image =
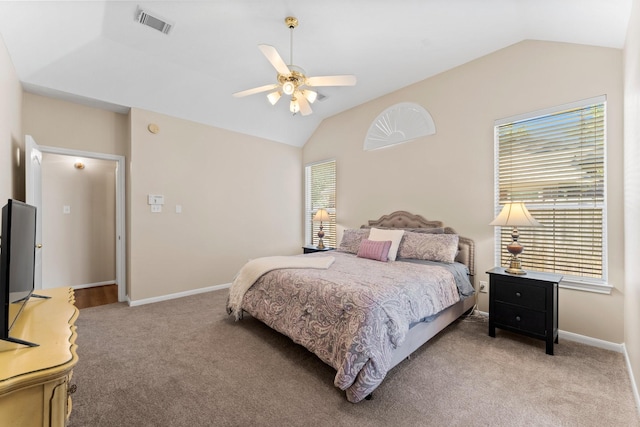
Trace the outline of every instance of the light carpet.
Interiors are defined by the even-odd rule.
[[[487,336],[487,323],[480,320],[457,321],[391,371],[371,400],[353,404],[347,401],[343,392],[332,385],[335,371],[303,348],[249,316],[237,322],[224,311],[228,290],[223,290],[133,308],[121,303],[82,309],[77,322],[79,359],[72,382],[77,384],[70,421],[71,427],[126,426],[541,426],[640,426],[623,355],[617,353],[563,340],[555,347],[555,356],[545,355],[544,342],[498,330],[496,339]]]

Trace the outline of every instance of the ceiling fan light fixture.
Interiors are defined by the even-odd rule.
[[[292,95],[295,90],[295,84],[291,81],[287,81],[283,83],[282,88],[283,92],[288,95]]]
[[[268,99],[271,104],[271,105],[275,105],[277,103],[281,96],[282,95],[280,91],[274,91],[276,92],[269,93],[267,96]]]
[[[294,114],[298,113],[300,110],[300,106],[296,98],[295,97],[291,99],[290,106],[290,111]]]
[[[316,101],[318,95],[317,92],[307,89],[303,90],[301,92],[308,102],[312,104]]]
[[[290,97],[290,110],[294,115],[300,113],[303,117],[313,113],[310,105],[317,100],[321,101],[327,97],[309,88],[332,86],[352,86],[356,84],[356,78],[352,75],[341,75],[308,77],[303,69],[293,64],[293,29],[298,26],[298,20],[294,17],[286,17],[285,22],[290,31],[290,60],[288,65],[273,46],[264,44],[257,45],[259,49],[277,72],[276,83],[234,93],[233,96],[237,98],[264,92],[268,93],[267,98],[273,106],[277,103],[283,94]]]

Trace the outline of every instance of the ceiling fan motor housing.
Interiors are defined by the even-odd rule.
[[[291,69],[292,67],[290,65],[291,73],[288,75],[278,74],[277,78],[279,83],[282,87],[285,94],[290,95],[301,86],[305,84],[306,80],[305,75],[301,72]]]

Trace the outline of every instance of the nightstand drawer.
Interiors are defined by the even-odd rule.
[[[491,291],[495,293],[494,297],[496,301],[506,302],[512,304],[537,310],[545,310],[547,306],[546,303],[546,291],[544,287],[509,281],[497,280],[494,287]]]
[[[506,326],[542,336],[546,336],[545,320],[545,316],[543,312],[531,310],[525,308],[496,302],[494,308],[493,316],[495,316],[495,322],[498,327],[502,326]]]

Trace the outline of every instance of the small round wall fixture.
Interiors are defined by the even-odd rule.
[[[148,125],[148,131],[153,134],[157,134],[159,131],[159,126],[153,123]]]
[[[418,104],[410,102],[406,102],[396,104],[388,108],[378,115],[375,120],[371,123],[364,142],[364,150],[368,151],[390,146],[410,141],[425,136],[431,135],[436,133],[435,125],[431,116],[427,110]]]

